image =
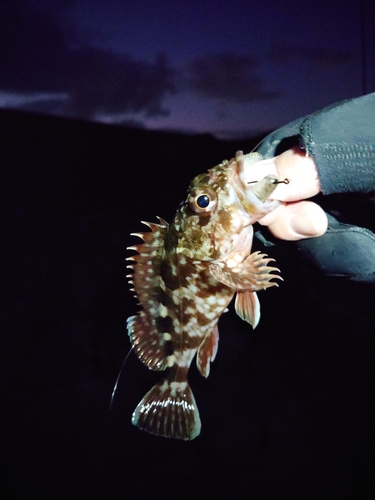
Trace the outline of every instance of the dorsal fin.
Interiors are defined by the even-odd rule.
[[[126,260],[135,262],[135,264],[130,264],[126,267],[133,269],[134,273],[127,276],[130,283],[134,285],[135,295],[143,309],[147,312],[155,306],[158,299],[160,287],[160,275],[161,263],[164,252],[164,242],[168,228],[168,223],[159,217],[161,224],[150,223],[142,221],[142,223],[149,227],[152,231],[146,232],[132,233],[132,235],[142,239],[143,243],[131,246],[126,249],[131,250],[135,250],[139,254],[128,257]]]
[[[133,290],[142,308],[137,315],[129,318],[127,323],[128,333],[135,351],[140,360],[152,370],[164,370],[168,365],[168,357],[171,353],[168,347],[169,339],[158,330],[153,320],[160,314],[161,305],[159,301],[161,280],[160,276],[161,264],[164,253],[164,242],[168,229],[168,223],[159,217],[160,224],[144,222],[152,231],[131,234],[141,238],[144,242],[127,248],[136,251],[139,254],[126,258],[134,263],[127,266],[135,271],[128,276],[129,282],[134,286]]]

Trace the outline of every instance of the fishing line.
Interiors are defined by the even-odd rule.
[[[127,360],[129,356],[133,349],[133,347],[131,347],[128,352],[125,358],[124,359],[115,382],[112,392],[109,406],[108,410],[110,414],[111,413],[113,408],[114,399],[117,389],[119,382],[121,376]]]

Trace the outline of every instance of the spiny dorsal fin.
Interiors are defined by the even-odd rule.
[[[146,311],[154,306],[158,298],[159,293],[160,273],[161,263],[164,252],[164,242],[168,229],[168,225],[163,219],[159,218],[161,224],[142,222],[152,230],[148,232],[131,233],[136,236],[142,239],[143,243],[131,246],[126,249],[131,250],[135,250],[138,254],[127,258],[126,260],[134,262],[134,264],[128,264],[128,268],[134,269],[134,273],[127,276],[134,286],[134,290],[140,304]]]

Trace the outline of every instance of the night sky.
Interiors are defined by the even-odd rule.
[[[219,137],[244,137],[273,129],[291,120],[337,101],[374,90],[374,5],[366,0],[300,2],[296,0],[287,0],[281,3],[274,0],[234,0],[230,2],[206,0],[184,2],[139,0],[0,0],[0,14],[3,27],[0,31],[0,106],[148,128],[211,133]]]

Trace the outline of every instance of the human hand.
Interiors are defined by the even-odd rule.
[[[275,157],[257,162],[247,166],[245,157],[245,168],[247,181],[257,181],[269,174],[275,174],[281,181],[288,179],[288,183],[279,183],[272,195],[272,199],[280,200],[280,206],[260,220],[260,224],[267,226],[273,235],[278,238],[292,241],[320,236],[325,233],[328,225],[327,216],[321,207],[313,202],[305,200],[318,194],[321,189],[317,172],[313,158],[307,155],[296,146]]]

